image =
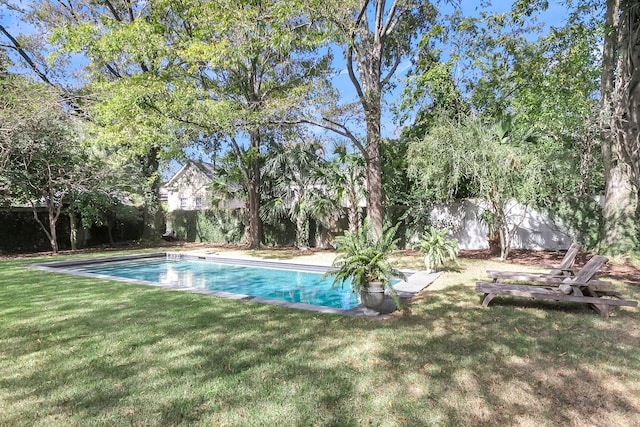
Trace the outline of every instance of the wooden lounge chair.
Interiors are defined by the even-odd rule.
[[[597,271],[608,261],[606,257],[595,255],[572,277],[564,277],[542,275],[532,279],[524,279],[528,284],[514,284],[502,282],[477,282],[475,291],[484,293],[482,305],[486,307],[498,295],[507,295],[563,301],[578,302],[587,304],[594,309],[603,317],[608,318],[611,307],[620,306],[637,306],[637,301],[632,301],[622,298],[618,292],[601,290],[597,286],[610,286],[610,282],[592,279]]]
[[[528,272],[506,271],[487,270],[486,272],[487,276],[494,279],[494,281],[501,281],[506,279],[511,280],[520,280],[524,281],[531,280],[536,280],[539,276],[552,277],[565,277],[572,276],[575,271],[573,268],[575,262],[575,258],[580,249],[580,245],[573,243],[568,249],[559,265],[547,266],[541,266],[544,268],[550,268],[550,272]]]

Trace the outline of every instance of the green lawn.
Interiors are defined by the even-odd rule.
[[[34,271],[19,266],[44,259],[26,258],[0,261],[0,426],[39,425],[45,426],[212,425],[300,426],[313,425],[355,426],[478,425],[640,425],[640,314],[636,308],[618,308],[616,317],[606,320],[580,305],[497,298],[490,308],[483,308],[472,286],[486,268],[502,268],[499,263],[463,259],[459,272],[448,272],[412,304],[404,315],[383,321],[320,314],[143,286]],[[640,299],[640,289],[617,282],[615,288],[631,299]]]

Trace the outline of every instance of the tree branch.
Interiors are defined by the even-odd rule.
[[[311,119],[305,118],[301,119],[297,121],[283,122],[281,123],[288,124],[301,124],[303,123],[317,126],[331,131],[350,140],[358,149],[360,151],[366,156],[366,148],[359,140],[346,126],[325,117],[324,116],[320,122]]]
[[[51,86],[59,90],[59,88],[52,82],[48,78],[38,67],[35,63],[29,56],[25,50],[21,45],[16,38],[11,35],[5,28],[5,27],[0,24],[0,30],[11,42],[13,46],[7,46],[12,48],[23,58],[34,73],[36,73],[41,80]]]
[[[15,37],[13,37],[0,23],[0,32],[4,34],[10,41],[13,45],[3,45],[16,51],[25,61],[31,70],[46,84],[53,88],[60,98],[72,108],[75,113],[87,119],[91,118],[82,107],[76,103],[66,90],[53,82],[46,75],[31,58],[24,48]]]
[[[397,11],[398,4],[398,0],[394,0],[394,1],[388,13],[386,23],[382,27],[380,33],[380,37],[383,38],[387,37],[393,30],[399,21],[399,16],[395,16]]]
[[[355,28],[359,27],[362,21],[366,14],[366,10],[369,4],[370,0],[366,0],[363,5],[354,23],[355,23]],[[352,39],[356,38],[355,37],[355,29],[352,35]]]
[[[121,22],[122,22],[122,20],[116,9],[110,0],[104,0],[104,2],[116,21]]]
[[[356,92],[361,100],[364,100],[364,94],[361,86],[355,74],[353,67],[353,62],[354,48],[351,46],[349,46],[347,54],[347,69],[349,77],[356,90]]]
[[[395,59],[394,63],[390,69],[389,70],[387,74],[381,81],[381,87],[383,87],[388,84],[391,78],[397,69],[399,65],[401,62],[401,55],[397,55]]]

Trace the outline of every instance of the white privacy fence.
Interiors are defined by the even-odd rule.
[[[570,231],[557,220],[551,220],[546,214],[524,206],[514,201],[507,208],[510,227],[518,225],[510,248],[517,249],[547,249],[552,250],[568,248],[573,241],[573,237]],[[487,238],[488,228],[482,217],[483,213],[488,207],[488,202],[478,199],[468,199],[466,200],[439,204],[431,212],[431,220],[436,228],[450,227],[452,231],[451,237],[458,239],[460,249],[485,249],[489,248]]]

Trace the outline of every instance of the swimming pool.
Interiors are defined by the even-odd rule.
[[[331,288],[332,278],[322,278],[326,267],[320,267],[264,262],[251,262],[220,258],[218,259],[169,253],[171,254],[155,254],[143,257],[121,257],[112,259],[76,262],[49,263],[58,265],[59,272],[163,286],[175,289],[182,289],[214,294],[239,299],[263,299],[345,310],[349,310],[359,305],[358,301],[349,284]]]

